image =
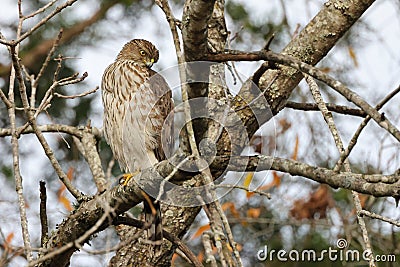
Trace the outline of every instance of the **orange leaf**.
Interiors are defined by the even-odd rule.
[[[329,73],[331,70],[331,68],[327,67],[324,67],[320,68],[321,71],[325,73]]]
[[[6,243],[9,244],[11,243],[14,237],[14,233],[12,232],[8,234],[5,240]]]
[[[236,248],[239,252],[242,251],[243,247],[241,244],[237,243],[236,244]],[[227,245],[228,249],[232,252],[233,250],[230,244],[228,242]]]
[[[360,203],[363,208],[365,208],[365,205],[367,201],[369,198],[369,196],[364,194],[359,194]]]
[[[171,263],[172,267],[175,261],[179,256],[177,253],[174,253],[171,260]]]
[[[296,135],[295,146],[294,151],[291,158],[294,160],[297,160],[298,153],[299,141],[298,135]]]
[[[201,236],[204,232],[210,229],[210,225],[208,224],[204,225],[199,227],[199,228],[194,234],[192,238],[193,239],[194,239]]]
[[[10,243],[11,243],[14,237],[14,233],[12,232],[8,234],[3,245],[5,251],[11,251]]]
[[[349,55],[352,60],[355,67],[358,67],[358,62],[356,54],[352,46],[348,46],[348,51]]]
[[[284,175],[280,175],[275,171],[273,171],[273,178],[272,185],[273,185],[277,187],[279,187],[281,183],[281,179],[283,176]]]
[[[281,183],[281,179],[283,176],[284,175],[280,175],[275,171],[272,172],[273,176],[273,180],[269,183],[258,187],[257,190],[258,191],[265,191],[270,189],[274,187],[279,187]]]
[[[68,170],[67,174],[67,178],[71,181],[73,180],[74,168],[72,167],[71,166]],[[61,196],[61,195],[66,189],[65,185],[62,182],[61,185],[58,191],[57,192],[57,196]]]
[[[259,217],[261,213],[261,209],[259,208],[249,208],[247,211],[247,217],[254,218],[259,218]]]
[[[198,260],[201,262],[203,262],[204,256],[204,252],[202,251],[201,250],[197,256]]]
[[[229,209],[231,213],[235,218],[239,218],[240,216],[240,215],[236,208],[234,203],[232,202],[226,202],[221,205],[223,210],[226,211],[228,209]]]
[[[62,195],[58,197],[58,201],[62,203],[64,206],[66,210],[71,211],[72,209],[72,207],[69,200],[63,195]]]
[[[251,182],[253,178],[254,174],[253,172],[249,172],[246,176],[245,181],[244,179],[243,185],[244,187],[249,188]],[[249,198],[255,193],[251,192],[247,192],[246,195],[247,198]]]

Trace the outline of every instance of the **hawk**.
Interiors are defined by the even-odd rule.
[[[103,74],[101,87],[104,110],[104,116],[103,127],[105,138],[121,168],[127,173],[134,173],[152,166],[165,158],[166,152],[172,148],[172,131],[173,117],[167,115],[173,110],[173,102],[170,88],[163,77],[151,69],[152,65],[159,60],[159,51],[151,42],[141,39],[134,39],[124,45],[114,62],[107,67]],[[152,199],[153,203],[144,202],[144,208],[146,221],[152,220],[153,224],[149,238],[157,241],[162,240],[161,215],[159,204]],[[152,216],[152,206],[156,209],[156,215]],[[133,175],[125,175],[126,178]]]

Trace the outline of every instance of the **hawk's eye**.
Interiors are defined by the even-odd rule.
[[[139,52],[141,56],[145,56],[145,51],[144,50],[140,50]]]

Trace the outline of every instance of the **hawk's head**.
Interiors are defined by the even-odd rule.
[[[159,52],[157,48],[150,42],[146,40],[140,39],[134,39],[127,43],[126,43],[118,55],[116,60],[133,60],[138,64],[146,67],[151,68],[154,63],[158,61],[159,57]]]

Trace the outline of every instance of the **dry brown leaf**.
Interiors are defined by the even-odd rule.
[[[196,231],[192,237],[192,239],[198,238],[199,237],[206,231],[210,229],[210,225],[209,224],[205,224],[207,225],[200,226],[198,230]]]
[[[66,210],[71,211],[72,211],[72,207],[70,201],[63,195],[62,195],[58,197],[58,201],[61,203],[62,203]]]
[[[352,60],[355,67],[357,68],[358,66],[358,62],[356,54],[352,46],[348,46],[348,51],[349,55]]]
[[[295,201],[294,205],[290,211],[291,216],[299,220],[304,219],[313,219],[315,214],[319,214],[320,218],[326,218],[326,212],[328,208],[333,207],[333,202],[330,193],[329,188],[325,185],[320,185],[317,190],[311,193],[308,199],[302,199]]]
[[[10,245],[14,237],[14,232],[9,233],[6,237],[5,240],[5,241],[3,245],[4,249],[6,252],[10,252],[12,249],[11,250],[11,245]]]
[[[243,186],[248,189],[253,178],[254,174],[255,173],[251,172],[247,174],[245,180],[244,178]],[[255,193],[252,192],[246,192],[246,197],[249,198]]]
[[[291,157],[292,158],[290,159],[297,160],[298,155],[299,141],[298,135],[296,135],[295,143],[295,147],[293,153]]]
[[[261,213],[261,209],[259,208],[249,208],[246,213],[247,213],[247,217],[254,218],[259,218],[259,217]]]
[[[233,202],[226,202],[221,205],[223,210],[225,211],[229,209],[229,210],[234,217],[236,218],[240,218],[240,215]]]

